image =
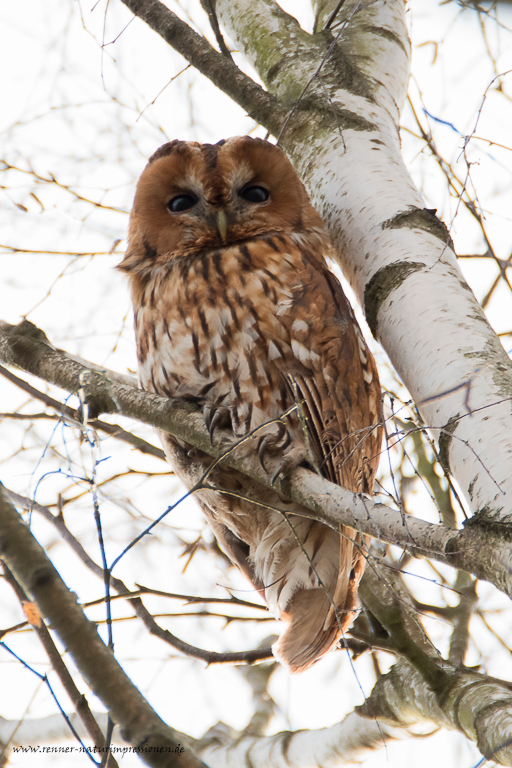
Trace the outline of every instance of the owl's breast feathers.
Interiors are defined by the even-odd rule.
[[[144,387],[163,395],[196,399],[198,404],[211,403],[229,408],[235,433],[240,437],[261,424],[278,417],[295,402],[290,375],[307,403],[318,451],[325,440],[333,444],[350,434],[379,423],[380,391],[375,366],[338,281],[312,252],[294,243],[294,236],[276,235],[170,262],[154,270],[135,306],[135,321],[141,382]]]

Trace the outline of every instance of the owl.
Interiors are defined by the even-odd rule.
[[[263,467],[268,456],[277,456],[281,473],[303,465],[352,492],[372,492],[381,444],[380,389],[376,366],[337,278],[326,267],[332,247],[321,220],[285,153],[267,141],[244,136],[209,144],[173,140],[152,155],[139,180],[130,220],[127,253],[119,268],[128,275],[132,295],[141,387],[158,395],[183,398],[199,406],[211,435],[218,426],[228,429],[236,440],[245,438],[243,450],[257,451]],[[294,673],[307,669],[335,646],[358,612],[357,588],[365,567],[365,542],[351,528],[335,530],[299,515],[302,508],[281,498],[276,492],[220,464],[208,477],[208,486],[195,494],[223,551],[262,595],[273,614],[287,625],[273,648],[274,656]],[[213,462],[210,457],[169,434],[161,435],[168,460],[184,483],[191,488]]]

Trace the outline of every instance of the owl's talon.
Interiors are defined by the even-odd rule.
[[[282,452],[291,444],[291,437],[289,432],[284,424],[280,422],[277,426],[277,433],[273,435],[265,435],[261,437],[258,443],[258,454],[260,463],[266,474],[270,474],[264,462],[265,453],[268,451],[276,452],[278,451]]]
[[[209,433],[211,439],[211,423],[215,410],[210,404],[206,404],[203,409],[203,414],[205,422],[206,427]]]
[[[291,444],[291,436],[288,430],[286,430],[286,433],[285,438],[283,444],[279,446],[279,449],[283,451]]]
[[[264,460],[264,456],[270,442],[272,444],[272,440],[268,435],[260,438],[258,445],[258,455],[260,464],[267,475],[269,472],[265,465]]]
[[[226,409],[219,409],[215,411],[215,412],[211,421],[209,429],[210,439],[211,443],[213,441],[213,437],[214,431],[220,425],[225,424],[226,418]]]
[[[210,443],[213,443],[213,435],[216,428],[228,426],[230,423],[230,412],[225,406],[218,407],[212,404],[205,404],[203,411],[205,422],[210,438]]]
[[[286,465],[284,461],[279,464],[279,465],[272,475],[270,479],[270,484],[273,486],[278,477],[283,473],[286,467]]]

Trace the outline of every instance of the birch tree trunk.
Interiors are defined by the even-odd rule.
[[[217,9],[222,22],[238,48],[244,52],[269,90],[289,110],[286,124],[280,128],[279,142],[291,158],[328,227],[336,245],[338,261],[362,305],[372,333],[380,341],[420,409],[424,422],[437,438],[443,462],[456,479],[475,513],[471,524],[509,523],[512,515],[512,364],[461,273],[455,257],[448,229],[423,202],[408,173],[400,153],[399,112],[407,91],[410,52],[403,0],[366,3],[356,0],[344,2],[327,32],[324,28],[338,4],[335,0],[319,0],[316,4],[315,35],[309,35],[272,0],[218,0]]]

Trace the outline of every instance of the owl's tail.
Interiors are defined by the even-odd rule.
[[[310,667],[333,648],[356,617],[358,606],[357,588],[363,573],[365,561],[361,553],[361,545],[358,536],[356,542],[318,523],[312,523],[307,536],[307,543],[315,540],[318,548],[314,559],[323,566],[321,570],[326,573],[325,558],[336,559],[331,564],[329,584],[324,578],[321,585],[304,585],[304,578],[301,585],[292,595],[285,610],[281,610],[280,618],[289,624],[283,634],[273,647],[273,654],[277,660],[288,667],[291,672],[301,672]],[[302,565],[312,577],[310,564],[302,551]],[[338,550],[334,556],[333,549]]]

